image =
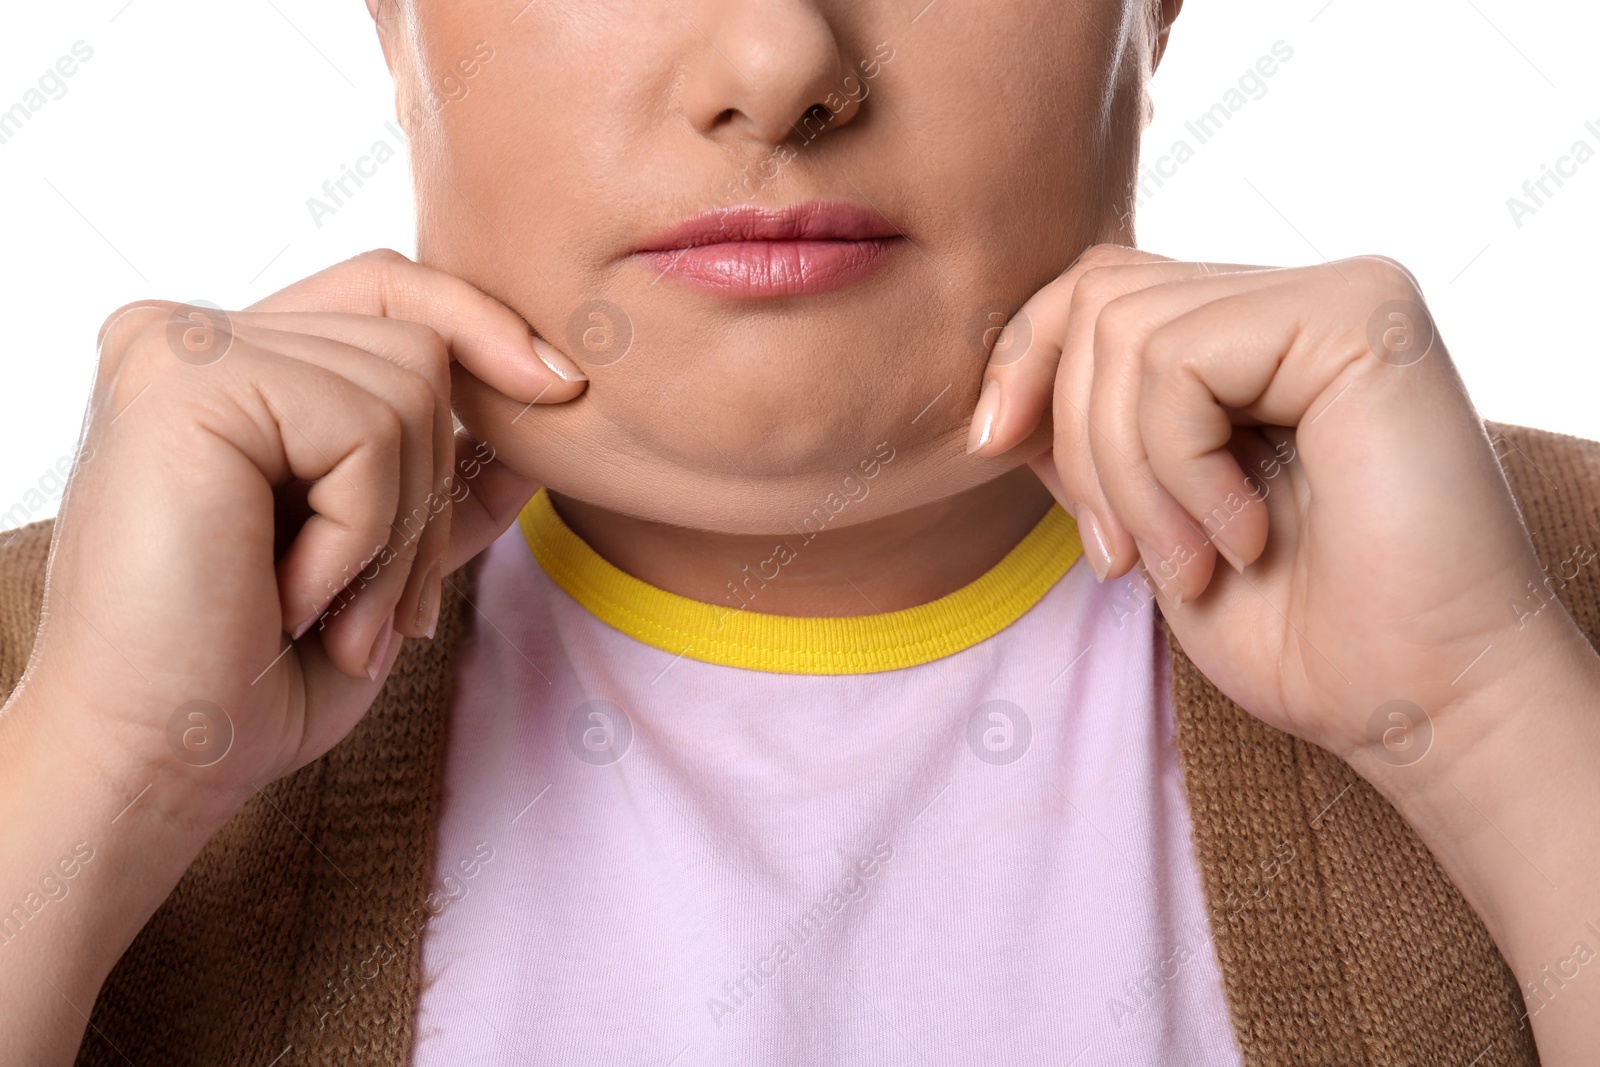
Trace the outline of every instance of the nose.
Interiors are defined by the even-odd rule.
[[[683,104],[688,121],[704,136],[728,143],[754,143],[771,148],[795,136],[807,140],[852,121],[866,95],[866,85],[843,60],[835,29],[811,0],[715,0],[700,5],[684,5],[684,14],[695,21],[706,44],[691,57],[683,89]]]

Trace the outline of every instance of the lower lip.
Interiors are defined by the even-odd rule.
[[[660,275],[669,275],[686,284],[723,295],[754,298],[813,294],[841,288],[860,280],[883,264],[904,237],[888,237],[859,240],[750,240],[638,253]]]

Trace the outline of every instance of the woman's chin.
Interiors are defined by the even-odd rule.
[[[793,434],[785,421],[750,432],[751,421],[723,411],[716,422],[697,426],[659,404],[639,413],[610,411],[586,395],[561,405],[519,405],[481,386],[457,390],[456,414],[469,434],[492,447],[497,460],[559,494],[637,518],[723,533],[770,534],[825,520],[830,527],[852,525],[939,500],[998,477],[1024,459],[979,461],[965,455],[965,418],[948,413],[937,420],[928,415],[910,427],[907,420],[821,420],[825,434],[813,423]]]

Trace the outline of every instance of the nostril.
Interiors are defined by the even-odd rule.
[[[816,104],[809,108],[795,127],[799,132],[803,141],[808,142],[826,132],[837,117],[836,112],[824,104]]]

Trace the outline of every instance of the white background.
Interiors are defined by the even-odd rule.
[[[1484,416],[1600,439],[1593,238],[1600,230],[1600,158],[1588,163],[1518,228],[1506,201],[1583,138],[1600,153],[1600,69],[1590,54],[1600,34],[1600,5],[1569,0],[1188,0],[1156,82],[1157,118],[1145,141],[1147,163],[1187,139],[1196,155],[1142,203],[1141,245],[1177,257],[1287,265],[1382,251],[1416,272],[1470,392]],[[111,310],[135,298],[200,299],[237,308],[335,261],[376,246],[415,250],[406,158],[391,161],[318,229],[305,202],[381,137],[394,145],[392,89],[362,0],[87,0],[79,3],[11,5],[0,42],[0,111],[11,107],[80,39],[94,54],[0,151],[0,203],[6,205],[0,283],[0,513],[27,499],[35,519],[54,513],[59,490],[46,473],[76,448],[99,324]],[[1183,127],[1217,102],[1279,40],[1294,53],[1217,135],[1202,145]],[[980,16],[985,0],[943,0],[925,17]]]

